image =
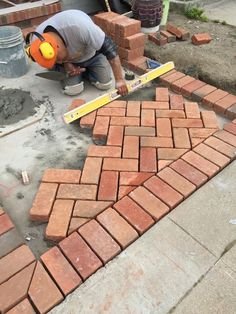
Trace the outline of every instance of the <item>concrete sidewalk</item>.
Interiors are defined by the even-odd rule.
[[[219,0],[221,1],[216,1],[212,3],[206,3],[203,7],[205,11],[205,14],[209,19],[214,20],[219,20],[220,22],[224,21],[228,24],[231,25],[236,26],[236,20],[235,16],[236,8],[236,1],[234,0]]]
[[[141,314],[162,313],[201,314],[222,313],[232,314],[236,312],[236,225],[230,223],[230,219],[236,219],[236,212],[235,208],[236,200],[236,162],[234,162],[195,193],[116,258],[90,278],[61,304],[52,310],[52,314],[71,313],[104,313],[121,314],[132,313]]]

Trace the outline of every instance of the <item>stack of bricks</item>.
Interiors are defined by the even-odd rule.
[[[94,22],[110,37],[111,37],[118,47],[118,52],[123,66],[126,68],[139,73],[139,74],[143,74],[146,69],[146,58],[142,55],[144,54],[145,36],[141,31],[141,22],[137,20],[126,17],[113,12],[104,12],[106,13],[101,13],[94,16]]]

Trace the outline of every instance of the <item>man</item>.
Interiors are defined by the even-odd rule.
[[[82,92],[84,88],[82,79],[85,77],[94,85],[99,89],[104,90],[110,89],[112,85],[111,72],[110,65],[116,81],[116,87],[121,95],[126,95],[128,91],[122,73],[121,63],[114,43],[97,25],[95,25],[89,16],[83,12],[78,10],[68,10],[57,14],[45,21],[37,27],[36,32],[29,34],[28,39],[31,37],[29,47],[27,51],[32,60],[36,62],[40,65],[46,68],[67,73],[67,78],[62,81],[63,92],[68,95],[76,95]]]

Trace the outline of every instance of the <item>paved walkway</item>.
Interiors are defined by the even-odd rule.
[[[208,3],[203,6],[205,11],[205,15],[212,20],[218,20],[222,22],[223,21],[230,25],[236,26],[235,11],[236,13],[236,2],[233,0],[219,0],[221,1],[216,1],[212,3]]]

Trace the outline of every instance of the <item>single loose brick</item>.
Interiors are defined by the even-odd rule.
[[[183,110],[184,108],[184,103],[183,96],[181,95],[176,95],[172,94],[171,96],[170,94],[170,108],[172,109]]]
[[[204,111],[200,113],[202,114],[201,115],[203,123],[205,128],[211,128],[218,129],[219,127],[219,125],[215,112],[211,111]]]
[[[117,199],[118,183],[118,172],[114,171],[102,171],[101,176],[100,182],[99,184],[98,195],[97,199],[100,200],[110,201],[114,201]]]
[[[106,263],[113,258],[121,251],[120,247],[117,243],[95,220],[91,220],[91,221],[84,225],[78,230],[80,234],[102,260],[104,264]]]
[[[157,118],[156,120],[157,136],[160,137],[172,137],[172,134],[171,123],[170,119],[166,118]]]
[[[74,204],[74,201],[70,200],[56,200],[53,207],[45,233],[47,239],[49,239],[53,241],[59,241],[67,236],[67,232],[69,225],[72,212]]]
[[[187,128],[173,128],[173,136],[174,140],[175,148],[191,148],[191,145],[188,130]]]
[[[187,150],[188,149],[172,148],[158,148],[158,153],[157,151],[158,159],[174,160],[178,158],[184,154]]]
[[[130,193],[130,192],[136,188],[136,186],[127,186],[129,185],[121,186],[120,184],[118,194],[118,200],[119,200]]]
[[[120,185],[137,186],[141,185],[141,184],[153,175],[153,173],[139,172],[120,172],[120,179],[119,183]]]
[[[57,195],[57,198],[66,199],[78,199],[91,200],[95,200],[96,198],[97,189],[97,185],[81,184],[78,185],[74,184],[61,184],[59,187]]]
[[[102,163],[102,158],[88,157],[87,157],[84,164],[81,179],[81,183],[96,184],[98,184],[100,176]]]
[[[171,137],[165,138],[167,137],[141,137],[141,147],[157,147],[168,148],[173,147],[173,141]]]
[[[126,112],[125,108],[110,108],[104,107],[97,110],[97,116],[125,116],[125,112]]]
[[[215,133],[214,132],[214,136],[233,146],[236,147],[236,136],[235,136],[232,134],[224,130],[220,130],[222,131],[219,131]]]
[[[137,136],[125,136],[124,139],[123,151],[122,156],[124,158],[139,158],[139,137]]]
[[[182,110],[156,110],[156,117],[159,118],[185,118],[185,112]]]
[[[155,111],[150,109],[142,109],[141,112],[141,126],[154,127],[155,127]]]
[[[214,105],[214,110],[220,113],[225,113],[226,110],[231,107],[231,106],[236,104],[236,96],[231,94],[229,94],[227,95],[221,99],[217,101]]]
[[[138,232],[140,234],[142,234],[154,224],[154,221],[149,214],[148,214],[128,196],[123,197],[121,200],[114,204],[114,208],[135,228]]]
[[[170,87],[171,87],[171,89],[175,92],[180,93],[183,86],[184,86],[194,81],[195,79],[192,77],[187,75],[173,82]]]
[[[121,148],[119,147],[108,146],[90,145],[88,149],[88,151],[87,156],[92,157],[121,157]]]
[[[77,232],[74,232],[68,237],[59,243],[60,248],[67,258],[71,263],[82,278],[85,280],[102,266],[102,262],[100,260],[96,255]]]
[[[202,99],[208,95],[216,90],[217,88],[208,84],[205,85],[199,88],[192,92],[191,96],[193,100],[193,101],[200,102],[201,102]]]
[[[155,136],[156,132],[156,129],[153,127],[125,127],[125,135],[136,136]]]
[[[161,218],[167,213],[169,212],[169,207],[165,204],[158,198],[155,196],[148,190],[142,186],[140,186],[130,193],[129,196],[130,197],[143,208],[146,212],[152,216],[155,221],[159,220]]]
[[[232,135],[236,135],[236,124],[232,123],[228,123],[224,125],[224,130],[229,131],[227,132],[234,134]]]
[[[98,215],[97,219],[100,223],[112,236],[120,245],[123,249],[126,247],[136,239],[138,238],[138,234],[114,209],[110,208],[106,209],[102,214]]]
[[[156,176],[153,176],[144,183],[144,186],[156,196],[160,199],[172,209],[173,208],[183,200],[183,196],[162,180]]]
[[[140,105],[141,107],[140,101],[128,101],[127,106],[126,116],[129,117],[140,117]]]
[[[169,43],[171,42],[175,42],[176,40],[176,36],[167,31],[162,31],[164,30],[160,31],[160,34],[165,37],[167,38],[167,42]]]
[[[62,291],[65,296],[67,295],[80,285],[82,281],[81,279],[73,268],[61,252],[57,247],[53,247],[45,253],[40,257],[44,265],[58,285]]]
[[[19,303],[13,308],[9,311],[8,310],[7,314],[23,314],[21,313],[30,314],[34,314],[36,313],[27,298],[24,299],[24,300]]]
[[[200,119],[200,112],[198,104],[195,102],[185,102],[184,106],[185,106],[186,117],[190,119],[190,118],[194,118],[195,120],[195,118]]]
[[[134,159],[128,159],[122,158],[124,159],[116,158],[104,158],[103,169],[104,170],[124,171],[138,171],[138,160]]]
[[[96,139],[103,139],[107,137],[109,125],[110,119],[110,117],[97,116],[96,119],[95,124],[93,130],[93,138]]]
[[[112,205],[112,202],[108,201],[88,201],[78,200],[75,205],[73,213],[73,216],[76,217],[93,218],[103,211],[104,210]]]
[[[30,297],[30,298],[37,309],[40,313],[46,313],[52,308],[63,300],[63,297],[61,293],[48,274],[40,262],[37,262],[35,270],[29,289],[28,293]]]
[[[45,170],[42,178],[42,182],[61,183],[79,183],[80,181],[81,174],[81,170],[67,169],[49,169]]]
[[[148,34],[148,39],[155,44],[159,46],[163,46],[167,44],[168,41],[166,37],[161,35],[159,37],[158,34]]]
[[[230,161],[230,159],[222,154],[218,152],[212,148],[202,143],[200,144],[194,148],[194,151],[203,157],[214,163],[221,168],[225,167]]]
[[[232,159],[234,159],[236,156],[236,148],[232,146],[213,136],[210,137],[204,141],[204,143],[218,151],[223,154]]]
[[[0,236],[10,230],[14,228],[14,226],[11,220],[7,214],[2,214],[0,217]]]
[[[122,146],[123,142],[124,127],[122,126],[110,126],[107,139],[107,143],[105,143],[109,146]]]
[[[159,177],[173,188],[183,195],[185,198],[189,196],[196,188],[196,186],[192,184],[192,183],[176,172],[171,168],[169,166],[158,172],[158,177]]]
[[[206,85],[206,83],[199,80],[196,80],[186,85],[181,88],[181,93],[184,97],[191,98],[192,93],[197,90],[201,88]]]
[[[169,93],[168,88],[162,87],[157,87],[156,90],[156,95],[155,100],[161,102],[169,102]]]
[[[140,152],[140,171],[143,172],[157,172],[157,155],[156,148],[148,147],[141,147]]]
[[[140,119],[137,117],[111,117],[110,125],[125,126],[139,126],[140,124]]]
[[[219,171],[219,167],[214,164],[193,151],[190,151],[188,152],[182,156],[182,160],[183,159],[190,164],[205,174],[209,177],[215,176],[214,175]]]
[[[203,98],[202,101],[203,104],[209,106],[209,107],[213,107],[216,102],[221,99],[227,95],[228,95],[228,93],[220,89],[218,89],[214,91],[208,95]]]
[[[80,127],[83,128],[91,128],[93,127],[95,123],[96,115],[97,111],[94,111],[90,113],[85,116],[81,117],[80,122]]]
[[[30,264],[35,260],[35,258],[31,251],[26,245],[22,245],[22,246],[16,249],[7,255],[0,259],[0,284],[7,280],[21,270]]]
[[[192,43],[195,45],[199,45],[206,44],[210,43],[212,39],[210,35],[207,33],[200,33],[198,34],[194,34],[191,39]]]
[[[142,101],[142,109],[169,109],[169,102],[167,101]]]
[[[72,217],[70,221],[70,223],[69,227],[68,232],[67,234],[69,235],[73,232],[77,230],[78,228],[90,220],[86,218],[82,218]]]
[[[173,169],[188,180],[198,187],[202,185],[207,181],[208,177],[197,169],[186,162],[180,158],[181,159],[179,159],[171,164],[170,167]]]
[[[202,120],[200,119],[194,119],[190,118],[186,119],[177,118],[173,118],[172,123],[173,128],[176,127],[176,128],[180,127],[187,128],[202,128],[203,126]]]
[[[178,39],[185,40],[189,39],[190,35],[190,33],[182,28],[173,26],[174,25],[168,24],[167,25],[167,26],[166,30],[177,37]]]
[[[58,188],[58,184],[52,183],[41,183],[39,187],[38,191],[33,202],[32,208],[30,210],[30,219],[33,220],[45,222],[48,221],[51,211],[52,207],[56,194]]]

